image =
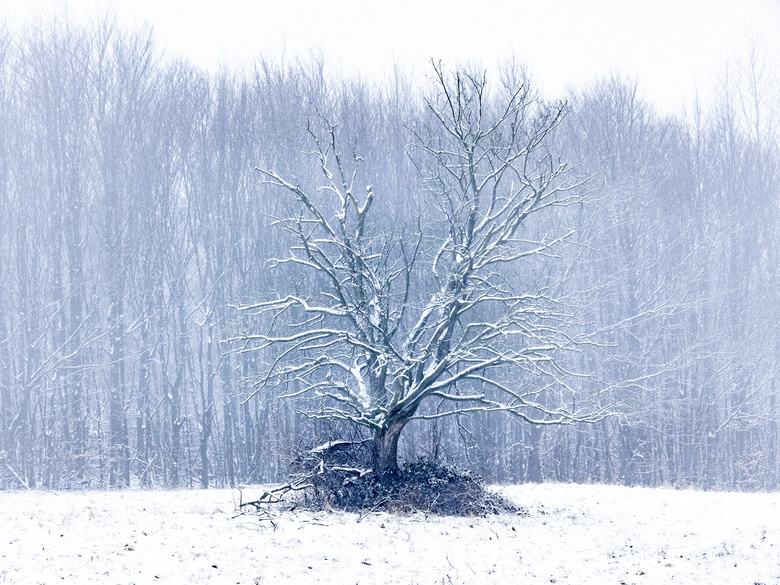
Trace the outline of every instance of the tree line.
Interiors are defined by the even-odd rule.
[[[206,73],[181,60],[163,59],[149,30],[127,31],[108,20],[86,29],[58,20],[0,34],[0,369],[0,488],[31,488],[220,486],[281,480],[294,453],[349,431],[339,422],[306,416],[309,404],[285,379],[257,390],[268,353],[225,342],[265,326],[274,317],[237,308],[324,289],[317,275],[282,262],[295,242],[277,228],[297,210],[254,169],[259,166],[313,187],[321,183],[322,169],[312,162],[313,138],[326,122],[337,128],[342,151],[359,156],[362,175],[388,228],[425,218],[426,177],[410,145],[429,123],[425,105],[432,81],[413,81],[401,71],[383,84],[331,75],[321,60],[281,62],[259,59],[251,70]],[[439,419],[437,404],[426,405],[425,420],[411,420],[397,447],[401,457],[425,456],[475,468],[490,481],[590,481],[748,489],[775,488],[780,480],[777,392],[778,316],[778,81],[755,46],[722,80],[712,107],[664,117],[638,95],[636,82],[615,76],[569,94],[561,119],[545,135],[545,148],[565,158],[571,197],[564,205],[551,205],[517,237],[530,241],[560,240],[560,244],[501,275],[535,294],[551,292],[567,316],[565,336],[577,342],[558,359],[578,405],[599,404],[610,415],[555,426],[481,410]],[[520,86],[536,103],[553,107],[535,89],[527,71],[509,62],[495,76],[496,86]],[[534,393],[540,378],[530,371],[516,385]],[[486,85],[485,109],[498,104]]]

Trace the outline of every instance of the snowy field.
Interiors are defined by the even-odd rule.
[[[780,584],[780,494],[743,494],[634,488],[545,484],[508,487],[504,489],[528,514],[479,518],[401,517],[377,512],[362,518],[354,514],[294,511],[281,515],[276,529],[252,515],[235,516],[234,501],[238,494],[229,490],[191,491],[54,493],[50,492],[0,492],[0,583],[39,584],[71,583],[140,584],[307,584],[311,583],[354,584],[620,584]],[[245,500],[260,496],[260,488],[243,490]]]

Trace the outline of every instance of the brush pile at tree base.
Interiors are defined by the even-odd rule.
[[[311,487],[298,493],[299,505],[316,509],[328,507],[351,512],[380,511],[407,513],[419,511],[445,516],[483,516],[502,513],[523,513],[519,508],[501,496],[487,490],[481,477],[468,471],[421,459],[415,462],[406,463],[398,475],[381,479],[373,472],[347,467],[322,467],[319,473],[312,476],[310,483]]]

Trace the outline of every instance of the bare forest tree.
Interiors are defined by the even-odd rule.
[[[777,311],[780,166],[777,69],[754,43],[718,85],[716,103],[683,116],[662,116],[639,95],[637,84],[615,76],[570,94],[567,105],[544,103],[521,70],[508,68],[490,85],[484,75],[435,67],[425,87],[399,70],[385,84],[333,76],[323,58],[285,62],[259,58],[251,70],[209,73],[160,53],[149,30],[124,31],[110,17],[80,28],[64,17],[16,29],[0,27],[0,442],[0,488],[185,487],[280,481],[287,475],[291,452],[338,439],[365,440],[383,473],[418,455],[472,468],[491,481],[589,481],[758,489],[780,486]]]

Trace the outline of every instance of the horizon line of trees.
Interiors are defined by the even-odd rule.
[[[338,124],[341,143],[355,148],[388,221],[403,221],[420,202],[421,182],[408,152],[409,128],[423,122],[425,85],[415,85],[401,73],[384,85],[331,76],[317,59],[283,64],[259,58],[252,71],[206,73],[180,60],[162,60],[149,30],[127,31],[108,20],[86,29],[57,20],[0,37],[0,489],[34,488],[222,486],[282,480],[296,451],[343,434],[344,428],[302,415],[304,403],[279,399],[287,389],[275,387],[249,400],[261,356],[222,343],[257,323],[233,307],[319,285],[302,271],[276,269],[268,260],[283,257],[291,244],[272,225],[290,209],[252,169],[258,166],[311,183],[317,169],[307,162],[310,124],[326,119]],[[722,78],[713,107],[683,116],[662,116],[638,96],[636,84],[615,75],[569,95],[566,114],[550,138],[571,164],[580,204],[549,210],[535,228],[539,235],[575,224],[574,240],[521,273],[507,275],[535,286],[560,286],[559,297],[570,299],[585,343],[563,365],[591,373],[578,384],[579,400],[612,405],[613,415],[593,424],[543,426],[488,412],[410,423],[398,447],[401,457],[425,456],[473,468],[491,482],[553,481],[612,482],[633,485],[694,485],[710,489],[776,489],[780,484],[778,378],[780,303],[780,158],[778,124],[780,82],[758,48],[752,46],[740,67]],[[530,83],[528,72],[509,62],[501,74]]]

